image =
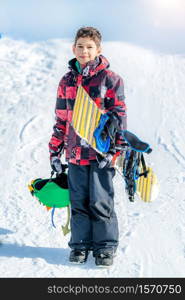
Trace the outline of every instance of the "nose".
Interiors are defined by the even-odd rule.
[[[87,48],[84,47],[82,51],[82,53],[87,53]]]

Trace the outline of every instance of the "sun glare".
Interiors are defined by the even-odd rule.
[[[179,7],[182,3],[181,4],[182,0],[155,0],[156,4],[157,5],[162,8],[167,9],[174,9]]]
[[[152,14],[154,20],[154,24],[157,24],[157,26],[164,27],[172,27],[185,28],[185,0],[153,0],[149,1],[145,0],[145,5],[147,5],[148,9],[148,13]]]

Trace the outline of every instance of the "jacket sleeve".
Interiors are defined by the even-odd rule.
[[[118,119],[119,123],[119,130],[123,130],[127,129],[127,109],[125,101],[124,89],[124,85],[123,80],[121,77],[114,73],[112,73],[107,79],[107,90],[105,96],[105,109],[115,114]],[[124,144],[124,140],[121,134],[116,132],[115,143],[118,147]]]
[[[49,142],[49,148],[50,156],[54,155],[58,155],[60,157],[62,151],[64,146],[64,139],[66,130],[67,112],[67,107],[66,103],[65,92],[64,79],[61,79],[57,91],[57,97],[55,109],[55,119],[56,121],[54,126],[53,127],[53,132],[51,138]]]

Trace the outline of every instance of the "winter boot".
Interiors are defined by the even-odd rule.
[[[82,264],[86,262],[89,252],[88,250],[72,249],[74,250],[71,250],[69,258],[69,260],[71,263]]]
[[[95,255],[95,262],[96,266],[103,267],[107,267],[113,265],[113,253],[111,252],[102,252]]]

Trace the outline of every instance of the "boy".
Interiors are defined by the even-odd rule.
[[[99,108],[105,112],[109,112],[117,118],[119,125],[119,129],[126,129],[126,108],[124,100],[124,93],[123,82],[120,76],[109,70],[109,64],[107,60],[101,53],[101,35],[99,31],[91,26],[78,29],[73,47],[73,52],[76,57],[69,61],[69,65],[70,71],[64,75],[59,84],[55,111],[56,115],[56,122],[52,136],[49,143],[50,159],[52,169],[59,174],[62,172],[60,159],[62,151],[66,150],[66,159],[68,162],[68,178],[71,206],[71,237],[69,243],[70,251],[69,261],[75,263],[82,263],[86,262],[89,252],[93,250],[93,255],[97,266],[109,266],[113,264],[113,258],[118,245],[118,224],[116,215],[114,209],[114,198],[113,179],[115,171],[111,164],[113,156],[116,152],[116,149],[111,149],[106,158],[100,166],[96,151],[90,147],[87,143],[76,134],[71,124],[73,108],[78,87],[80,84],[95,102]],[[115,140],[115,144],[119,146],[124,142],[121,137],[117,132]]]

